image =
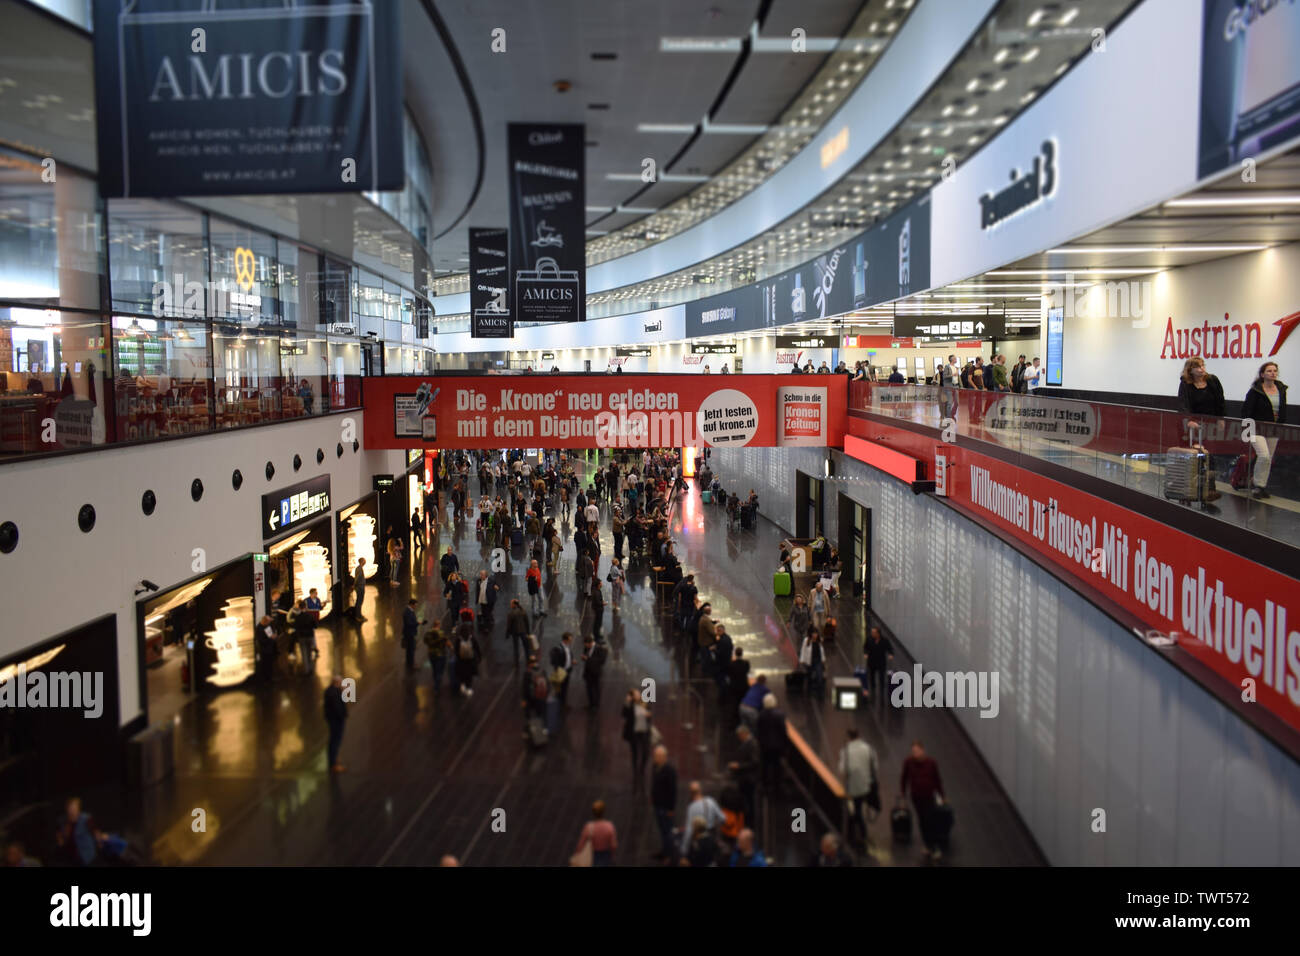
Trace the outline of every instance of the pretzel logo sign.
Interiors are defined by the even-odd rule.
[[[235,249],[234,260],[235,277],[238,288],[246,293],[250,291],[255,281],[255,257],[252,251],[242,246]]]

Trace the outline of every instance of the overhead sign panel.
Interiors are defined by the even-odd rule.
[[[471,337],[510,338],[513,334],[509,298],[508,230],[471,228],[469,232],[470,260],[469,269],[470,281]]]
[[[803,349],[834,348],[838,346],[839,338],[835,335],[828,334],[824,335],[776,335],[776,349]]]
[[[330,507],[330,475],[322,475],[262,496],[262,533],[264,539],[274,538],[285,532],[329,513]]]
[[[949,338],[974,336],[981,338],[1004,337],[1006,333],[1006,322],[1004,314],[984,315],[957,314],[949,315],[900,315],[894,315],[893,335],[911,337],[942,337]]]
[[[131,3],[104,1],[93,4],[98,168],[101,193],[104,197],[250,194],[398,190],[404,186],[400,22],[401,4],[332,0],[288,6],[277,0],[256,0],[217,10],[205,0],[147,0]]]
[[[513,317],[516,322],[579,322],[585,315],[585,127],[580,124],[538,124],[510,123],[508,129],[508,156],[510,187],[510,265],[513,287]]]

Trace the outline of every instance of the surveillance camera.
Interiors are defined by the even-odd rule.
[[[146,591],[156,592],[160,589],[158,585],[147,579],[142,579],[136,587],[135,592],[137,595]]]

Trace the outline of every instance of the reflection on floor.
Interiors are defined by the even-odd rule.
[[[368,589],[362,626],[336,620],[318,631],[320,654],[314,674],[192,700],[179,717],[174,778],[142,793],[104,794],[87,806],[104,825],[124,830],[161,864],[431,865],[450,852],[469,865],[565,866],[594,798],[605,799],[619,835],[618,864],[649,865],[659,842],[647,796],[635,792],[619,711],[624,694],[648,676],[658,682],[655,714],[683,786],[697,778],[716,797],[736,746],[731,720],[720,720],[713,683],[688,677],[685,650],[666,629],[644,559],[633,564],[621,614],[605,612],[604,629],[611,651],[598,710],[588,710],[581,679],[571,680],[568,709],[547,749],[534,753],[523,744],[519,677],[503,629],[510,596],[527,602],[518,553],[503,581],[495,623],[484,643],[485,662],[471,698],[432,692],[429,665],[407,675],[398,643],[401,608],[410,595],[443,607],[435,559],[448,543],[456,545],[463,570],[476,572],[489,558],[471,519],[453,528],[444,523],[398,589],[381,583]],[[1029,834],[954,721],[941,710],[839,712],[807,699],[786,700],[781,678],[796,658],[784,625],[789,599],[773,600],[770,581],[781,531],[762,520],[755,531],[727,531],[725,515],[690,492],[673,520],[679,554],[756,672],[766,671],[790,720],[833,769],[848,725],[856,725],[878,751],[885,799],[895,792],[902,759],[913,737],[922,737],[939,764],[958,819],[944,865],[1043,864]],[[789,786],[760,812],[760,846],[781,865],[803,865],[827,824],[810,808],[808,833],[790,833],[791,809],[807,803]],[[545,651],[567,630],[588,633],[592,616],[574,590],[572,539],[566,534],[565,554],[547,598],[550,613],[535,626]],[[357,679],[357,691],[342,750],[346,774],[328,774],[320,695],[333,670]],[[862,639],[862,608],[840,599],[840,644],[831,654],[831,674],[850,674]],[[891,846],[886,813],[872,823],[869,865],[921,863],[919,845]],[[602,577],[613,550],[607,508],[602,508]],[[206,815],[206,831],[193,832],[197,808]]]

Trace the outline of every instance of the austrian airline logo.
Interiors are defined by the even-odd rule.
[[[1300,322],[1300,311],[1296,311],[1272,323],[1280,328],[1276,340],[1267,356],[1272,357],[1277,355],[1282,345]]]

